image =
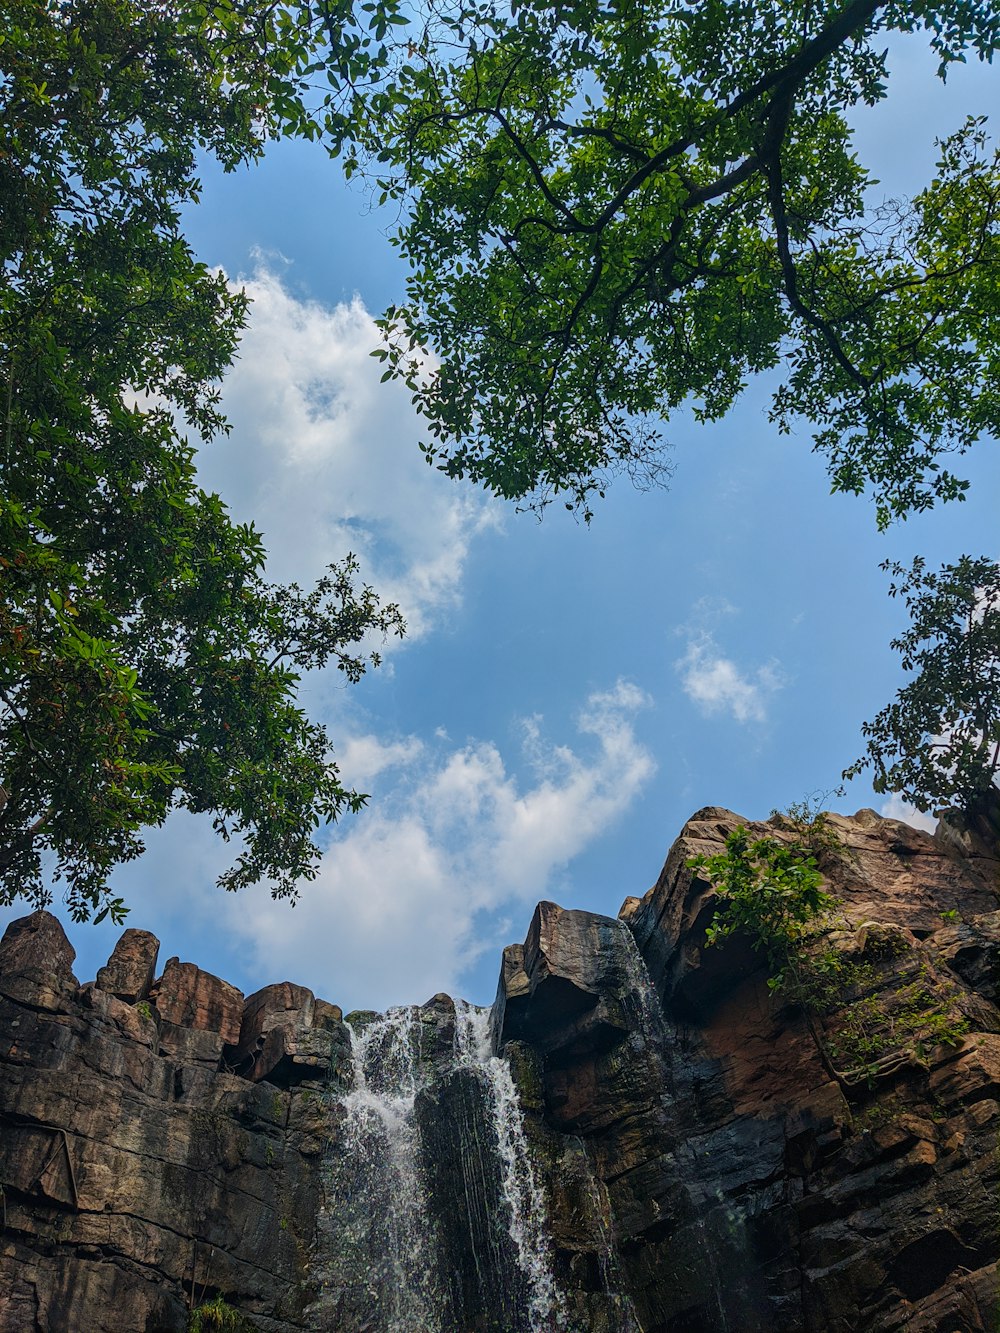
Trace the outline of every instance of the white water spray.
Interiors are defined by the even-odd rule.
[[[434,1287],[434,1235],[428,1216],[420,1174],[420,1147],[413,1108],[418,1088],[418,1066],[414,1051],[414,1012],[411,1007],[390,1010],[358,1032],[348,1024],[354,1067],[354,1088],[343,1099],[345,1145],[360,1167],[359,1175],[370,1193],[369,1211],[385,1228],[384,1270],[377,1274],[389,1321],[384,1333],[445,1333],[441,1326],[439,1297]]]
[[[467,1152],[484,1153],[494,1162],[484,1178],[496,1181],[494,1213],[499,1234],[509,1236],[509,1263],[520,1278],[523,1303],[516,1333],[566,1333],[564,1301],[554,1281],[544,1196],[534,1173],[519,1099],[509,1065],[490,1050],[489,1011],[459,1002],[456,1006],[454,1047],[421,1059],[422,1013],[413,1007],[395,1009],[349,1029],[354,1071],[353,1089],[339,1099],[342,1110],[339,1162],[344,1242],[350,1241],[351,1255],[342,1259],[354,1274],[351,1301],[362,1301],[366,1289],[376,1333],[449,1333],[455,1293],[447,1255],[448,1223],[435,1221],[441,1205],[435,1199],[433,1140],[426,1140],[437,1085],[457,1073],[478,1083],[481,1132],[470,1126]],[[367,1265],[358,1264],[357,1256],[367,1254]],[[327,1290],[337,1292],[336,1277]]]
[[[533,1170],[520,1102],[509,1064],[491,1051],[490,1012],[458,1001],[456,1007],[455,1050],[457,1066],[474,1071],[485,1087],[493,1128],[497,1138],[503,1199],[508,1212],[508,1227],[529,1292],[530,1333],[546,1333],[565,1328],[565,1310],[553,1277],[544,1198]]]

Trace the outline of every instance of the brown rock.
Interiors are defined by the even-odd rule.
[[[156,1011],[148,1004],[133,1005],[92,985],[81,988],[81,998],[85,1008],[96,1010],[101,1016],[110,1020],[125,1038],[145,1045],[155,1052],[159,1050],[159,1028]]]
[[[161,1018],[166,1023],[220,1035],[223,1043],[238,1042],[243,1011],[243,994],[235,987],[189,963],[183,963],[172,957],[165,966],[163,975],[155,985],[152,995]]]
[[[315,998],[307,988],[284,982],[265,987],[248,997],[244,1007],[238,1040],[227,1049],[225,1059],[230,1068],[255,1081],[266,1079],[283,1087],[310,1078],[322,1078],[341,1065],[348,1044],[340,1007]]]
[[[213,1069],[218,1068],[223,1055],[224,1041],[220,1033],[175,1024],[161,1020],[159,1038],[159,1052],[181,1064],[188,1065],[203,1065]]]
[[[856,926],[872,921],[924,937],[942,928],[942,914],[953,913],[967,919],[996,912],[1000,859],[957,857],[953,846],[908,825],[862,809],[854,817],[826,814],[827,829],[837,839],[835,848],[820,851],[819,864],[831,892],[842,902],[846,915]],[[724,852],[726,836],[739,825],[747,824],[753,836],[792,840],[800,836],[779,819],[757,824],[719,807],[708,807],[693,815],[672,847],[658,881],[637,906],[627,901],[626,915],[662,999],[693,1014],[704,1012],[759,967],[760,957],[734,939],[723,949],[705,947],[705,931],[715,913],[715,896],[709,885],[687,866],[691,858]],[[987,971],[997,965],[995,953],[982,965]]]
[[[159,945],[159,941],[149,932],[133,928],[125,930],[115,947],[107,964],[98,971],[95,985],[100,989],[113,995],[129,1004],[133,1004],[148,997],[154,979]]]
[[[140,1329],[184,1333],[192,1288],[200,1299],[221,1292],[269,1333],[295,1333],[307,1326],[303,1312],[311,1296],[305,1264],[319,1206],[318,1151],[331,1133],[326,1100],[255,1085],[215,1069],[222,1033],[162,1022],[163,1038],[157,1054],[157,1027],[151,1006],[131,1005],[96,987],[78,989],[65,984],[72,955],[56,922],[27,918],[0,947],[5,979],[42,974],[48,1008],[0,996],[0,1169],[4,1226],[0,1231],[0,1333],[125,1333]],[[215,979],[197,980],[192,992],[203,998]],[[39,944],[52,948],[41,960],[58,971],[39,967]]]
[[[550,1052],[581,1044],[591,1048],[612,1046],[625,1039],[630,1027],[621,1007],[622,998],[630,991],[632,969],[639,965],[628,931],[614,919],[583,911],[567,910],[547,901],[536,907],[523,947],[506,949],[504,953],[494,1021],[500,1043],[530,1035]]]
[[[513,944],[504,948],[502,955],[499,990],[508,1002],[530,995],[531,984],[524,967],[524,944]]]
[[[37,1007],[55,1010],[59,1008],[64,995],[77,989],[78,983],[72,969],[75,952],[58,920],[48,912],[40,910],[9,924],[0,943],[0,994]]]
[[[928,837],[868,811],[827,821],[838,843],[821,849],[821,867],[847,918],[823,943],[865,966],[853,989],[809,1015],[768,989],[759,958],[733,941],[708,950],[703,932],[715,909],[712,890],[686,867],[691,855],[720,850],[738,816],[709,807],[687,824],[654,888],[641,900],[627,898],[622,921],[541,903],[523,944],[505,950],[492,1028],[522,1094],[523,1134],[545,1205],[553,1275],[565,1297],[567,1329],[611,1333],[638,1326],[664,1333],[994,1332],[998,1325],[1000,1062],[998,864],[980,825],[975,839]],[[0,944],[0,1168],[7,1222],[0,1236],[0,1333],[85,1328],[88,1333],[185,1329],[191,1292],[222,1293],[268,1333],[380,1330],[393,1320],[386,1225],[400,1176],[376,1169],[398,1140],[371,1123],[367,1153],[358,1151],[359,1107],[324,1090],[346,1086],[351,1066],[341,1011],[288,982],[249,996],[234,1036],[230,987],[172,959],[155,994],[160,1019],[98,987],[76,989],[68,946],[53,920],[23,923]],[[456,1004],[441,994],[373,1032],[395,1070],[405,1033],[415,1091],[412,1148],[422,1163],[427,1209],[413,1214],[444,1266],[423,1265],[418,1278],[446,1302],[439,1326],[485,1333],[530,1326],[522,1266],[508,1241],[497,1113],[510,1110],[497,1065],[455,1060]],[[891,1038],[888,1059],[864,1063],[885,1046],[858,1044],[883,1031]],[[760,835],[792,837],[786,826],[754,825]],[[378,1016],[357,1012],[351,1022],[359,1034]],[[217,1067],[224,1039],[224,1059],[260,1083]]]

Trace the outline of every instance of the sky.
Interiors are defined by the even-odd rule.
[[[668,425],[674,471],[668,490],[641,493],[617,480],[589,526],[553,506],[542,521],[428,469],[416,447],[420,429],[404,388],[380,384],[373,317],[403,294],[404,273],[385,233],[393,219],[377,213],[315,144],[273,144],[263,164],[226,177],[206,167],[202,200],[185,221],[194,249],[252,296],[250,322],[223,394],[233,431],[200,454],[201,482],[264,532],[273,578],[307,583],[351,549],[360,557],[365,580],[404,609],[410,632],[357,687],[322,672],[302,683],[303,703],[329,725],[344,778],[372,796],[363,814],[347,817],[327,835],[321,870],[293,908],[259,888],[226,895],[214,882],[229,862],[207,819],[180,814],[149,834],[147,856],[116,871],[112,887],[132,906],[128,922],[161,938],[160,964],[175,954],[250,991],[287,978],[350,1010],[422,1001],[441,990],[484,1004],[494,997],[502,945],[523,938],[538,899],[615,915],[625,897],[648,889],[685,821],[703,805],[722,805],[752,819],[832,788],[863,748],[859,726],[889,701],[904,679],[888,642],[904,623],[879,561],[999,554],[996,518],[1000,460],[989,442],[965,459],[971,498],[878,533],[869,501],[834,495],[806,431],[780,438],[766,420],[769,383],[756,380],[724,423],[704,427],[681,415]],[[857,123],[857,146],[890,195],[913,193],[931,174],[934,137],[954,131],[968,114],[1000,110],[994,71],[975,65],[955,70],[942,87],[923,43],[916,37],[892,47],[890,99]],[[68,927],[81,980],[95,976],[121,931],[110,923]],[[876,797],[862,777],[824,804],[847,813],[866,806],[913,818],[895,798]],[[0,912],[0,926],[24,907]]]

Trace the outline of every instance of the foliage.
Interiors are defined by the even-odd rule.
[[[969,811],[985,798],[1000,771],[1000,566],[992,559],[964,557],[931,573],[921,557],[909,568],[888,561],[881,566],[893,575],[890,595],[903,598],[910,618],[910,626],[891,643],[901,655],[904,669],[914,677],[898,691],[896,700],[861,728],[868,739],[866,754],[843,774],[849,778],[870,767],[873,771],[872,785],[877,792],[899,792],[921,811],[953,803]]]
[[[833,938],[847,925],[838,914],[839,901],[824,890],[814,856],[800,843],[782,843],[768,838],[751,841],[748,827],[740,826],[727,836],[725,853],[691,859],[688,866],[704,873],[720,900],[705,937],[709,947],[741,933],[766,959],[769,989],[800,1006],[828,1071],[846,1087],[873,1082],[878,1075],[912,1058],[922,1059],[934,1045],[958,1045],[970,1026],[958,1006],[959,988],[939,975],[928,958],[915,955],[906,963],[914,948],[901,931],[869,922],[847,940]]]
[[[851,116],[887,96],[886,44],[893,34],[923,32],[938,57],[940,76],[971,54],[989,61],[1000,43],[1000,10],[959,0],[908,6],[877,0],[722,0],[713,4],[522,0],[499,8],[489,0],[420,0],[377,77],[352,91],[342,83],[325,125],[348,173],[365,171],[379,200],[398,200],[402,216],[395,243],[410,266],[407,302],[384,315],[386,375],[404,379],[428,424],[425,457],[451,476],[478,479],[498,494],[543,504],[556,493],[584,511],[617,469],[649,484],[666,472],[659,422],[685,403],[704,421],[723,417],[753,374],[782,367],[771,416],[783,432],[810,421],[836,490],[873,493],[879,524],[961,494],[967,485],[940,462],[997,429],[1000,314],[995,275],[1000,248],[1000,165],[975,117],[941,139],[935,178],[914,199],[870,206],[871,177],[853,152]]]
[[[150,6],[133,0],[14,0],[0,37],[0,586],[0,903],[22,894],[38,906],[50,900],[44,871],[67,882],[67,900],[74,917],[122,915],[124,905],[107,890],[108,871],[142,852],[142,826],[159,824],[174,807],[211,812],[220,835],[242,839],[242,851],[221,882],[229,889],[265,877],[277,895],[290,895],[316,868],[315,828],[365,799],[341,785],[326,733],[295,705],[299,673],[332,661],[352,681],[365,670],[365,636],[403,631],[398,612],[355,585],[356,563],[349,555],[310,592],[268,584],[259,534],[232,522],[220,500],[197,486],[193,447],[223,429],[216,384],[232,359],[246,312],[244,296],[196,260],[179,229],[179,209],[198,197],[195,153],[208,150],[228,168],[259,155],[267,135],[281,125],[309,133],[301,83],[320,42],[305,11],[257,0],[208,7],[183,0]]]
[[[245,1316],[229,1304],[220,1295],[207,1302],[202,1303],[189,1314],[188,1333],[255,1333],[256,1326]]]
[[[719,904],[707,931],[707,944],[718,944],[738,933],[747,935],[754,950],[764,954],[769,974],[768,985],[773,990],[795,989],[802,984],[803,944],[813,936],[838,903],[822,888],[823,877],[817,868],[816,859],[795,843],[788,844],[768,838],[751,841],[748,826],[740,825],[727,836],[725,853],[694,858],[689,863],[691,868],[703,871],[715,890]]]
[[[886,986],[886,979],[868,962],[841,958],[837,974],[838,998],[836,1021],[830,1022],[824,1045],[830,1057],[845,1067],[853,1081],[873,1083],[876,1077],[913,1057],[922,1061],[935,1046],[958,1046],[971,1026],[957,1005],[959,994],[957,986],[940,978],[927,962],[919,962],[898,984]]]
[[[798,844],[806,848],[819,862],[826,856],[843,851],[842,843],[834,828],[830,824],[824,804],[831,796],[841,796],[844,790],[842,786],[835,789],[808,793],[802,800],[790,803],[784,810],[771,809],[769,822],[793,834]]]

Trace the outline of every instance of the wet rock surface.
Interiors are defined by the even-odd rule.
[[[854,962],[858,981],[813,1022],[769,991],[757,957],[745,942],[706,949],[705,930],[715,910],[712,888],[687,866],[693,856],[723,851],[726,835],[743,820],[712,807],[698,813],[683,830],[656,884],[644,898],[625,899],[616,942],[609,921],[542,905],[522,949],[509,949],[501,976],[501,1041],[509,1038],[545,1178],[561,1276],[583,1308],[602,1281],[627,1298],[638,1327],[649,1333],[758,1329],[836,1333],[907,1328],[952,1333],[995,1329],[999,1312],[997,1262],[1000,1251],[1000,915],[996,912],[1000,867],[986,840],[946,828],[936,839],[866,810],[853,818],[830,816],[819,859],[829,889],[844,905],[828,946]],[[624,1014],[627,1029],[616,1043],[605,1026],[590,1042],[573,1040],[585,1017],[539,1003],[544,992],[574,994],[582,982],[576,948],[559,949],[560,939],[601,939],[601,978],[591,966],[586,1014]],[[598,1228],[567,1182],[586,1178],[604,1223]],[[628,934],[641,953],[649,1004],[642,1006],[642,979],[628,969]],[[755,835],[789,839],[799,834],[780,822],[751,826]]]
[[[715,897],[688,860],[720,851],[738,816],[710,807],[688,822],[650,892],[626,900],[619,920],[540,903],[523,943],[505,949],[492,1019],[444,996],[386,1015],[341,1010],[288,981],[245,997],[216,977],[174,958],[155,977],[157,941],[145,931],[127,931],[95,983],[79,986],[63,929],[45,912],[12,924],[0,945],[0,1333],[172,1333],[186,1328],[189,1307],[220,1293],[265,1333],[713,1333],[996,1332],[1000,1246],[1000,867],[986,822],[946,821],[935,838],[869,812],[829,817],[818,863],[843,910],[827,946],[853,966],[851,987],[811,1018],[770,991],[753,950],[737,939],[706,949]],[[751,826],[757,836],[796,838],[781,821]]]
[[[315,1081],[292,1088],[235,1076],[219,1062],[225,1041],[238,1038],[243,1001],[237,990],[195,967],[172,960],[155,986],[146,975],[158,946],[146,932],[129,931],[95,984],[79,988],[72,972],[73,951],[56,919],[41,911],[10,926],[0,947],[0,1182],[3,1192],[3,1228],[0,1232],[0,1329],[5,1333],[123,1333],[185,1330],[190,1307],[221,1294],[265,1331],[300,1329],[312,1293],[309,1259],[319,1195],[318,1162],[328,1135],[324,1090],[331,1060],[314,1067]],[[326,1052],[335,1033],[323,1028]]]

